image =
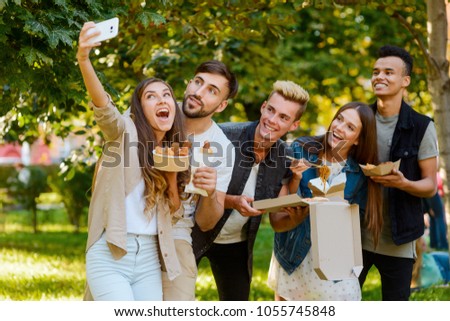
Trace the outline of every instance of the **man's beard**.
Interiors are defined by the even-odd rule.
[[[197,100],[201,102],[201,107],[198,111],[194,111],[190,110],[190,109],[187,102],[189,96],[186,96],[183,101],[182,108],[182,110],[184,114],[187,118],[204,118],[211,115],[212,114],[216,111],[219,106],[218,106],[210,111],[205,111],[204,109],[204,105],[199,98],[194,95],[190,95],[190,96],[194,96]]]

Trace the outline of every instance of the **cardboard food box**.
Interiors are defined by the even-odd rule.
[[[383,176],[389,174],[394,169],[398,170],[400,165],[401,160],[400,159],[395,162],[386,162],[378,165],[374,167],[369,165],[361,165],[360,163],[360,166],[365,176]]]
[[[307,206],[312,203],[317,202],[325,202],[329,200],[325,198],[316,199],[312,198],[305,199],[297,194],[290,194],[276,198],[271,198],[262,200],[254,201],[252,207],[258,210],[265,210],[268,212],[278,212],[284,207]]]
[[[313,262],[313,267],[320,279],[327,280],[339,280],[357,278],[361,272],[363,267],[361,237],[359,213],[359,206],[356,204],[350,204],[343,202],[326,202],[324,203],[315,203],[310,205],[311,235],[311,247]]]
[[[206,148],[208,149],[195,147],[192,149],[191,170],[191,175],[189,183],[186,186],[184,191],[187,193],[198,194],[207,197],[208,195],[206,190],[194,186],[193,181],[193,177],[197,168],[201,167],[206,166],[205,161],[212,164],[214,155],[217,153],[213,148]]]
[[[325,197],[333,197],[338,196],[336,197],[344,198],[344,192],[346,181],[346,173],[341,173],[333,179],[332,183],[330,184],[327,182],[324,183],[320,178],[313,179],[308,182],[308,186],[311,190],[314,196]]]
[[[190,161],[190,155],[184,156],[177,156],[165,155],[157,153],[153,150],[154,167],[159,170],[163,171],[174,172],[179,172],[184,171],[189,169]]]

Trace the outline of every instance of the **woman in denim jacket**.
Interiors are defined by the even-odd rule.
[[[310,163],[323,163],[328,165],[331,170],[329,181],[341,173],[346,173],[346,184],[344,192],[345,199],[351,204],[355,203],[359,205],[361,220],[372,233],[375,243],[377,242],[382,223],[381,208],[381,194],[377,185],[365,177],[358,164],[377,163],[376,125],[374,114],[367,105],[357,102],[351,102],[340,108],[334,117],[325,135],[297,139],[292,145],[295,157]],[[313,269],[311,253],[310,218],[300,216],[300,209],[292,208],[287,208],[282,212],[270,214],[271,224],[275,231],[274,251],[270,268],[268,284],[275,292],[275,299],[280,300],[361,300],[361,292],[357,277],[349,280],[335,281],[320,280]],[[316,167],[311,167],[303,172],[298,192],[304,198],[312,197],[312,193],[308,186],[308,182],[318,176],[318,171]]]

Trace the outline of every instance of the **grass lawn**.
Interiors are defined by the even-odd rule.
[[[77,234],[73,233],[73,229],[68,223],[62,210],[39,212],[39,222],[46,222],[39,225],[40,234],[33,234],[29,223],[29,213],[20,211],[3,214],[0,221],[0,260],[2,268],[0,272],[0,300],[81,300],[83,295],[85,279],[85,265],[84,252],[86,237],[86,230]],[[264,223],[259,231],[254,254],[254,272],[250,300],[273,300],[273,292],[266,286],[267,274],[272,250],[273,232],[268,224]],[[206,259],[203,259],[199,268],[199,275],[197,285],[197,301],[218,300],[216,288]],[[430,288],[411,294],[411,300],[450,300],[450,286]],[[368,279],[363,290],[363,300],[380,300],[380,284],[377,271],[373,270],[369,274]]]

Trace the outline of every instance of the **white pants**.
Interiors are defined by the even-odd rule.
[[[158,255],[158,242],[156,236],[128,234],[127,239],[127,254],[119,260],[114,259],[103,235],[96,243],[91,246],[86,255],[86,275],[88,284],[94,300],[113,301],[153,301],[162,300],[162,290],[161,267]]]

